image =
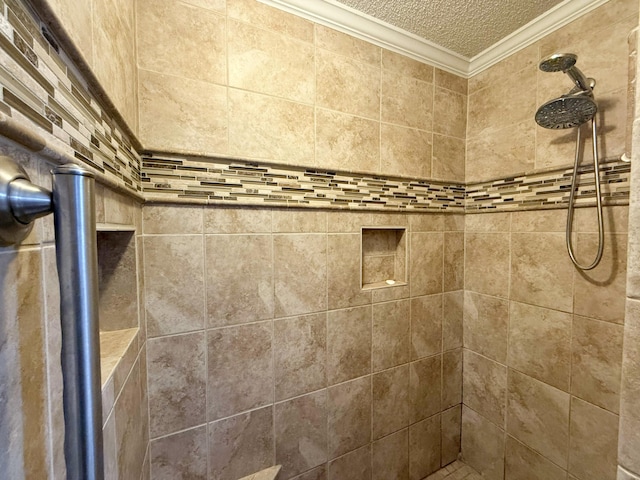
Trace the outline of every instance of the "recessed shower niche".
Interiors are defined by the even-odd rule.
[[[373,289],[391,287],[407,284],[407,254],[406,227],[375,227],[362,227],[361,232],[361,283],[362,289]]]
[[[125,356],[135,358],[137,347],[136,337],[138,332],[138,290],[135,239],[135,231],[134,226],[105,224],[97,224],[97,231],[99,303],[99,319],[101,354],[101,373],[103,386],[121,364],[125,376],[130,367],[129,362],[120,362]]]

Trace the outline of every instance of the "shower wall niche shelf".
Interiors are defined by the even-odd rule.
[[[135,235],[135,226],[131,225],[100,223],[96,225],[98,268],[99,307],[101,372],[103,389],[112,376],[116,385],[121,385],[126,377],[137,355],[139,326],[138,317],[138,286]]]
[[[126,225],[98,224],[97,229],[99,291],[99,305],[100,331],[108,331],[128,329],[138,327],[136,254],[135,247],[135,227]]]
[[[407,240],[406,227],[387,226],[361,227],[361,283],[362,289],[373,289],[393,287],[407,284]]]

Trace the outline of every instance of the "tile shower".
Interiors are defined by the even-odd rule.
[[[248,0],[184,1],[101,2],[33,2],[59,43],[47,43],[21,1],[2,1],[2,115],[36,132],[45,142],[23,148],[8,140],[0,144],[1,152],[17,158],[41,184],[46,184],[49,164],[27,149],[43,151],[52,161],[71,156],[94,168],[100,181],[96,214],[102,226],[131,226],[137,264],[135,281],[139,327],[103,388],[105,453],[107,478],[209,478],[234,480],[279,462],[281,479],[421,479],[461,456],[487,479],[520,478],[599,480],[615,478],[617,465],[638,473],[635,387],[634,351],[623,339],[637,337],[634,275],[627,288],[627,242],[633,258],[634,174],[618,159],[626,144],[628,32],[637,24],[638,2],[613,0],[468,80]],[[13,478],[63,478],[56,289],[51,224],[43,220],[19,249],[0,251],[3,279],[2,384],[8,386],[0,421],[1,445],[12,445],[0,455],[0,470]],[[603,264],[586,276],[575,271],[564,253],[564,213],[553,209],[566,203],[566,167],[572,160],[573,137],[539,130],[532,120],[537,102],[554,94],[559,82],[536,73],[538,59],[558,49],[575,51],[596,78],[604,111],[607,245]],[[372,290],[361,289],[361,227],[390,227],[405,229],[407,284]],[[590,210],[579,209],[576,220],[577,251],[591,252],[597,239]],[[605,40],[575,35],[588,26]],[[590,201],[589,185],[584,184],[582,202]],[[623,416],[618,456],[619,414]]]

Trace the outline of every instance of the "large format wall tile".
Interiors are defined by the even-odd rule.
[[[457,182],[461,182],[465,181],[465,175],[466,167],[465,163],[466,149],[465,141],[457,138],[434,134],[433,136],[431,177],[435,179]]]
[[[622,360],[623,326],[577,316],[574,316],[572,337],[572,366],[571,393],[582,399],[597,405],[614,413],[618,413],[620,400],[620,385]]]
[[[206,389],[205,336],[204,332],[151,339],[147,341],[150,425],[151,436],[156,437],[205,423],[206,417]]]
[[[408,428],[400,431],[376,441],[373,445],[373,480],[404,479],[409,478],[409,449]]]
[[[442,333],[442,345],[443,351],[449,350],[463,346],[463,326],[464,304],[464,291],[448,292],[443,295],[443,310]]]
[[[411,363],[409,367],[409,383],[410,423],[414,423],[436,414],[441,411],[442,383],[442,356],[436,355]]]
[[[272,8],[258,2],[251,0],[226,0],[227,12],[229,18],[235,19],[291,36],[300,40],[309,42],[313,42],[314,34],[314,24],[300,17],[286,13],[280,10]],[[221,0],[213,0],[217,2]]]
[[[298,235],[275,235],[273,240],[274,244],[275,286],[275,313],[276,317],[301,314],[323,310],[327,308],[327,273],[326,236],[306,234]]]
[[[380,171],[380,125],[376,121],[325,109],[316,108],[316,127],[315,166],[324,169],[340,169],[347,163],[354,171],[375,172]]]
[[[273,403],[272,322],[254,324],[216,329],[207,332],[208,353],[207,357],[208,379],[207,391],[208,415],[209,420],[214,420]]]
[[[324,50],[316,50],[316,57],[316,104],[321,107],[325,107],[329,109],[373,119],[379,119],[380,109],[380,70],[369,65],[356,61],[351,58],[340,56]]]
[[[508,363],[510,367],[562,390],[569,391],[571,368],[571,347],[572,315],[566,313],[511,301],[510,306],[510,325]]]
[[[504,480],[504,457],[505,439],[504,431],[468,407],[463,406],[462,413],[462,456],[463,460],[489,480]]]
[[[204,329],[204,315],[203,240],[201,236],[157,236],[144,238],[146,315],[148,336],[156,336]],[[180,263],[170,260],[180,258]]]
[[[142,211],[143,221],[142,230],[145,235],[154,234],[198,234],[203,232],[203,209],[201,206],[181,205],[145,205]]]
[[[319,465],[327,461],[327,391],[320,391],[275,405],[276,463],[284,465],[280,475],[286,479]]]
[[[560,233],[513,233],[512,238],[511,277],[511,299],[525,303],[533,304],[562,311],[571,312],[573,305],[573,268],[566,252],[565,241],[565,235]]]
[[[139,129],[140,141],[149,149],[181,151],[201,153],[208,152],[226,153],[228,141],[227,102],[227,88],[222,86],[202,81],[161,74],[141,69],[139,73],[139,95],[140,99],[139,116]],[[160,97],[164,101],[157,101]]]
[[[463,349],[457,349],[448,352],[444,352],[442,356],[442,409],[450,408],[462,402],[463,380]]]
[[[466,349],[464,353],[463,403],[490,421],[501,427],[504,425],[506,406],[507,380],[507,367]]]
[[[414,296],[442,293],[443,289],[443,264],[442,260],[443,252],[443,235],[440,233],[412,233],[410,237],[410,281],[411,295]]]
[[[410,303],[407,299],[399,301],[373,305],[372,344],[372,367],[374,371],[378,371],[408,362],[410,358]]]
[[[372,378],[373,396],[373,408],[372,412],[373,434],[374,440],[408,426],[410,413],[409,382],[409,366],[405,365],[375,374]]]
[[[273,406],[263,408],[208,424],[210,478],[215,478],[221,480],[234,480],[259,471],[272,465],[274,460],[273,413]]]
[[[273,318],[274,305],[273,290],[273,273],[272,240],[269,235],[212,235],[205,238],[207,309],[207,326],[212,327],[244,323]]]
[[[327,313],[320,313],[305,316],[276,320],[274,324],[274,337],[273,341],[274,359],[275,392],[276,400],[281,400],[324,388],[327,384],[326,367]]]
[[[432,132],[401,126],[382,123],[381,130],[380,171],[392,171],[397,175],[408,176],[431,177],[432,141]]]
[[[372,313],[370,305],[343,310],[328,312],[327,325],[327,376],[329,385],[331,385],[371,373],[371,347]]]
[[[434,120],[433,131],[436,133],[458,138],[465,138],[466,132],[467,106],[467,99],[466,95],[457,93],[447,89],[436,87],[434,93]]]
[[[314,63],[314,52],[313,45],[288,36],[272,32],[243,23],[229,20],[228,25],[229,59],[229,86],[284,98],[294,101],[311,104],[315,100]]]
[[[423,130],[432,131],[432,125],[434,113],[433,85],[428,83],[387,70],[382,70],[382,77],[381,122],[396,124]],[[464,123],[464,116],[461,121]]]
[[[131,371],[114,406],[117,453],[118,478],[140,478],[142,463],[148,444],[148,431],[146,423],[146,405],[142,403],[142,391],[140,369],[140,363],[136,362]],[[190,402],[188,399],[182,407],[175,410],[176,404],[165,403],[166,411],[162,412],[166,415],[176,414],[174,420],[185,421],[184,425],[190,425],[192,421],[198,422],[197,416],[201,411],[197,402]],[[166,388],[168,382],[157,382],[163,383],[162,387]],[[187,413],[182,408],[194,410]],[[175,422],[171,427],[175,427],[179,423]],[[190,379],[197,377],[197,372]],[[199,393],[196,385],[195,394]]]
[[[441,417],[441,466],[445,466],[458,459],[461,449],[462,411],[462,405],[458,405],[442,412]]]
[[[214,11],[169,0],[143,0],[137,3],[137,43],[139,68],[154,72],[220,84],[225,84],[227,76],[226,20],[223,16]]]
[[[327,390],[328,432],[328,450],[329,458],[334,458],[371,443],[371,376],[361,378],[331,387]]]
[[[258,158],[263,158],[282,163],[301,165],[309,165],[314,156],[314,107],[270,96],[229,88],[229,153],[234,156]]]
[[[550,386],[510,369],[508,383],[507,429],[508,433],[528,446],[541,453],[558,465],[566,468],[568,459],[569,449],[569,395]]]
[[[152,441],[150,446],[151,464],[154,479],[167,480],[186,477],[196,480],[207,480],[207,434],[206,425],[195,428],[157,439]]]
[[[571,424],[569,466],[569,472],[584,480],[612,480],[616,479],[618,430],[619,416],[574,397],[571,401]]]
[[[371,303],[372,293],[361,289],[361,241],[360,234],[351,234],[327,235],[327,247],[328,305],[329,309],[336,309],[364,305]],[[358,231],[361,225],[367,225],[368,221],[358,222]],[[334,217],[333,213],[330,218]]]
[[[505,364],[507,357],[507,347],[509,316],[509,305],[508,301],[497,298],[465,291],[464,300],[464,318],[463,322],[464,338],[464,347]]]
[[[582,274],[578,273],[575,277],[574,302],[574,313],[615,323],[623,323],[625,307],[625,303],[627,260],[627,235],[605,235],[605,248],[601,262],[595,269]],[[574,245],[580,261],[584,263],[590,262],[597,248],[598,238],[597,234],[578,234],[577,241]]]
[[[345,480],[371,480],[372,472],[371,446],[366,446],[333,460],[329,464],[329,478]]]
[[[566,472],[547,459],[509,435],[507,437],[505,457],[506,461],[505,468],[505,473],[507,479],[514,480],[566,480]]]
[[[509,276],[510,240],[508,234],[498,233],[470,233],[465,235],[465,264],[464,268],[465,280],[465,289],[476,292],[507,298],[509,290]]]
[[[413,298],[410,305],[411,329],[411,359],[416,359],[436,354],[442,352],[442,330],[443,304],[442,295],[428,296]]]
[[[327,27],[320,25],[315,25],[316,47],[349,57],[361,62],[373,65],[379,65],[381,60],[381,48],[368,42]]]
[[[440,468],[441,445],[440,424],[440,416],[436,415],[413,425],[409,428],[409,480],[421,480]]]

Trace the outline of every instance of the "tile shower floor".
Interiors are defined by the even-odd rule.
[[[458,460],[434,473],[425,478],[424,480],[483,480],[483,477],[470,467],[461,461]]]

